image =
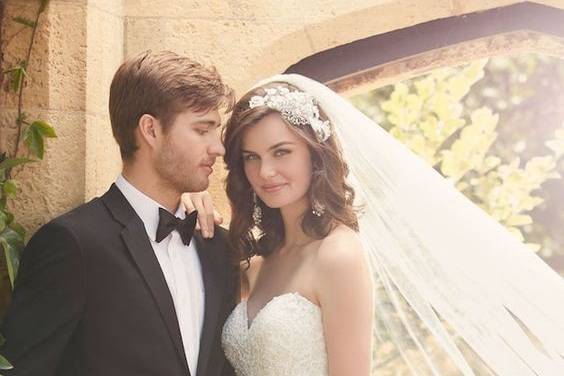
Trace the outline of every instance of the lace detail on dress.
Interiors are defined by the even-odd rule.
[[[319,307],[297,293],[288,293],[273,298],[258,312],[248,328],[247,303],[243,301],[236,307],[227,320],[223,328],[222,343],[226,356],[234,367],[238,376],[324,376],[328,375],[326,350],[322,324],[321,311]]]

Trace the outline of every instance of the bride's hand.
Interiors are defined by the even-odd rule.
[[[200,192],[189,192],[182,194],[181,201],[185,208],[186,212],[190,213],[194,210],[198,210],[198,218],[196,226],[196,229],[200,229],[203,237],[206,238],[212,238],[214,235],[214,225],[223,223],[223,219],[220,213],[216,211],[210,194],[206,191]]]

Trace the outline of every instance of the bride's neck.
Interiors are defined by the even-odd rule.
[[[291,204],[280,209],[282,217],[284,223],[285,237],[283,245],[283,249],[290,249],[309,243],[312,239],[303,231],[302,224],[302,220],[305,212],[308,208],[308,204],[303,199],[302,201]]]

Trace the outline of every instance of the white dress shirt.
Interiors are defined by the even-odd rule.
[[[191,375],[196,375],[201,334],[204,318],[204,290],[201,267],[194,240],[187,247],[182,242],[179,233],[175,230],[159,243],[155,241],[159,218],[158,210],[161,205],[137,189],[120,174],[116,181],[118,187],[143,222],[152,247],[159,263],[172,297],[180,329],[186,357]],[[185,212],[180,207],[175,215],[180,218],[185,218]]]

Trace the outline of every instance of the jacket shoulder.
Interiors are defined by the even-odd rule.
[[[110,215],[108,211],[102,202],[100,198],[94,198],[94,199],[54,218],[47,224],[71,228],[79,228],[83,225],[102,220],[102,219]]]

